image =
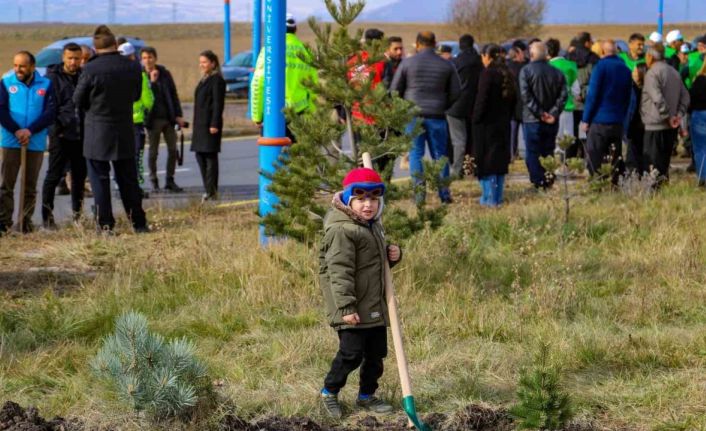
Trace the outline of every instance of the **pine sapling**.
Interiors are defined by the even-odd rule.
[[[546,344],[542,344],[531,369],[525,369],[521,372],[517,394],[520,402],[510,409],[511,415],[516,419],[519,429],[528,429],[552,431],[563,429],[573,417],[573,411],[570,398],[563,390],[561,383],[561,369],[551,363],[550,347]]]
[[[116,390],[120,399],[131,404],[136,411],[144,411],[156,419],[178,416],[187,416],[196,405],[200,398],[209,393],[210,386],[205,365],[195,357],[195,344],[185,339],[177,339],[166,341],[162,336],[149,332],[146,318],[139,313],[128,312],[116,319],[115,332],[104,339],[103,345],[91,362],[94,372]]]
[[[362,30],[352,30],[351,26],[363,9],[366,2],[358,0],[324,0],[334,23],[321,23],[312,18],[308,21],[315,37],[315,42],[299,57],[318,72],[316,78],[302,82],[316,97],[316,109],[297,114],[289,110],[285,112],[288,122],[297,142],[284,150],[278,170],[270,176],[272,181],[270,189],[279,199],[274,212],[264,218],[263,223],[268,235],[283,236],[307,243],[315,243],[323,225],[323,218],[330,205],[332,193],[340,189],[341,181],[346,172],[360,164],[363,152],[371,153],[374,165],[386,159],[394,160],[408,152],[413,136],[419,133],[420,126],[409,128],[417,112],[414,105],[395,94],[390,94],[383,84],[374,85],[375,63],[385,60],[382,41],[362,42],[363,36]],[[389,237],[401,239],[427,226],[433,227],[439,224],[445,212],[444,207],[430,208],[423,205],[413,213],[398,208],[393,212],[398,222],[392,222],[385,217]],[[389,208],[395,199],[412,198],[414,190],[390,184],[385,203]],[[425,176],[426,184],[438,189],[441,183],[439,176]],[[392,177],[394,163],[390,162],[381,174],[388,180]]]
[[[564,223],[569,224],[571,201],[572,195],[569,190],[569,178],[583,172],[585,168],[583,160],[576,158],[566,158],[566,150],[575,142],[576,138],[569,133],[557,138],[557,149],[554,156],[540,157],[540,163],[547,173],[547,176],[555,177],[556,175],[561,180],[562,186],[562,199],[564,202]]]

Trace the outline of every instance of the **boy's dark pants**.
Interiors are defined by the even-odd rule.
[[[387,354],[387,327],[375,327],[364,329],[347,329],[338,331],[340,343],[338,352],[332,363],[331,369],[325,378],[324,387],[329,393],[338,393],[345,385],[349,374],[360,366],[360,394],[373,395],[378,387],[378,379],[383,375],[383,360]]]

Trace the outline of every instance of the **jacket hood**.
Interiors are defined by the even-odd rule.
[[[384,198],[380,198],[380,203],[378,211],[373,220],[367,221],[355,213],[350,207],[345,205],[341,200],[342,192],[337,192],[332,199],[332,208],[339,211],[333,213],[327,220],[327,225],[340,222],[353,221],[362,225],[369,226],[380,219],[384,206]]]

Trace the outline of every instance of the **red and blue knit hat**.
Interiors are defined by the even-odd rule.
[[[344,189],[341,198],[342,202],[346,205],[350,205],[350,202],[354,196],[352,192],[354,188],[362,189],[367,191],[371,191],[377,189],[382,189],[382,194],[384,194],[386,187],[381,177],[375,170],[368,168],[357,168],[352,170],[347,174],[342,183]]]

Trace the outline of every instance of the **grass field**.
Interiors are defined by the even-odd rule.
[[[198,54],[205,49],[212,49],[223,58],[222,26],[215,24],[186,24],[170,25],[115,26],[114,30],[117,34],[141,37],[157,48],[161,62],[170,68],[176,80],[179,92],[183,100],[192,100],[194,91],[199,78],[198,63]],[[24,26],[14,25],[0,25],[0,71],[12,68],[12,55],[21,48],[35,52],[53,41],[63,37],[90,34],[94,26],[80,25],[45,25],[29,24]],[[565,44],[579,31],[590,30],[595,38],[614,38],[627,39],[630,34],[636,31],[648,33],[654,30],[654,25],[591,25],[587,26],[566,25],[546,26],[540,37],[557,37]],[[430,29],[436,32],[439,40],[457,39],[459,35],[448,26],[441,24],[377,24],[365,23],[360,28],[374,26],[384,30],[387,35],[399,35],[403,37],[407,49],[411,50],[417,32],[423,29]],[[233,26],[233,52],[251,49],[250,24],[238,23]],[[678,25],[688,40],[706,32],[706,23],[698,24]],[[313,34],[306,23],[300,23],[300,35],[306,42],[313,42]]]
[[[704,191],[695,189],[692,178],[677,175],[674,183],[653,199],[636,199],[617,194],[597,195],[583,190],[575,200],[571,223],[563,226],[559,196],[526,194],[522,185],[508,191],[507,205],[498,210],[483,210],[477,205],[478,185],[467,180],[453,185],[457,198],[444,227],[436,232],[423,232],[405,244],[405,260],[394,272],[419,406],[424,413],[454,411],[474,401],[502,407],[512,403],[520,369],[529,363],[540,342],[549,342],[556,361],[564,368],[565,385],[575,402],[579,419],[594,420],[605,429],[658,430],[706,430],[706,298],[705,283],[706,239]],[[142,236],[131,235],[122,224],[118,238],[98,238],[88,230],[65,229],[60,232],[4,237],[0,251],[0,398],[38,406],[43,413],[78,416],[90,424],[133,430],[153,428],[128,411],[91,373],[87,365],[116,316],[129,309],[147,314],[153,330],[170,337],[186,336],[194,340],[224,398],[232,401],[242,417],[272,414],[319,417],[316,394],[336,347],[334,334],[323,322],[321,298],[317,285],[317,251],[287,242],[266,251],[258,247],[256,220],[250,208],[202,208],[195,205],[183,211],[154,211],[148,214],[157,232]],[[391,401],[401,397],[391,354],[380,392]],[[344,390],[343,400],[350,406],[355,392],[353,387]],[[195,430],[209,429],[204,423],[182,426]],[[181,428],[173,423],[162,430]]]

